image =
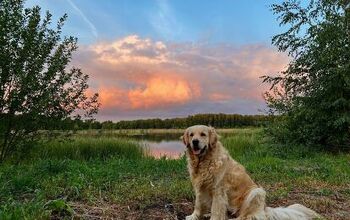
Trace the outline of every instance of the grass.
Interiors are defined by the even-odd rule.
[[[135,141],[123,138],[109,137],[92,137],[88,135],[80,134],[72,140],[67,142],[56,140],[38,145],[29,155],[27,159],[18,164],[7,163],[0,166],[0,219],[39,219],[80,217],[86,219],[97,217],[123,219],[151,219],[162,218],[175,219],[175,215],[181,220],[185,214],[190,214],[194,197],[191,185],[187,174],[185,157],[177,160],[155,159],[144,155]],[[279,146],[271,143],[263,138],[258,129],[236,129],[222,135],[222,142],[228,149],[233,157],[244,165],[255,181],[266,189],[268,193],[268,205],[272,206],[281,205],[286,205],[297,202],[302,203],[316,210],[328,218],[337,219],[350,219],[350,154],[344,154],[333,155],[323,152],[318,152],[300,147]]]
[[[30,161],[34,158],[41,159],[39,158],[60,159],[87,160],[96,159],[100,159],[104,160],[113,157],[117,157],[133,159],[141,159],[144,155],[143,149],[139,147],[136,142],[129,139],[113,137],[97,137],[81,136],[77,136],[72,139],[65,140],[61,139],[53,140],[49,142],[44,142],[38,145],[31,153],[28,158]]]

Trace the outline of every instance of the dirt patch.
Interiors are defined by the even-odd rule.
[[[160,202],[143,207],[138,204],[134,204],[127,206],[123,206],[112,204],[103,203],[92,206],[87,204],[77,203],[69,203],[75,212],[74,219],[85,219],[90,220],[105,219],[128,220],[183,220],[186,216],[191,214],[193,210],[193,201],[181,201],[177,203]],[[336,220],[346,220],[350,219],[350,202],[348,196],[339,192],[335,191],[330,195],[325,196],[321,195],[316,191],[303,191],[299,189],[296,189],[288,193],[288,198],[275,199],[267,203],[269,207],[287,206],[295,203],[299,203],[311,208],[327,219]]]
[[[75,212],[75,216],[74,219],[86,219],[90,220],[105,219],[130,220],[179,220],[183,219],[193,211],[193,206],[192,202],[183,201],[178,203],[161,203],[149,205],[142,208],[137,204],[135,204],[128,206],[123,206],[104,204],[98,204],[97,206],[93,206],[85,204],[77,203],[70,203]]]

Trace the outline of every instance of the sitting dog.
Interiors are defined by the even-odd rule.
[[[196,125],[186,129],[182,139],[187,148],[186,155],[187,153],[188,168],[196,197],[194,211],[192,215],[186,217],[186,220],[197,220],[210,211],[211,220],[222,220],[227,219],[227,211],[234,213],[238,220],[306,220],[319,218],[318,214],[312,210],[302,205],[298,204],[291,205],[287,207],[274,208],[266,207],[265,198],[266,193],[264,189],[255,184],[248,174],[243,166],[231,158],[227,151],[218,140],[218,136],[214,128],[202,125]]]

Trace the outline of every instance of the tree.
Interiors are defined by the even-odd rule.
[[[272,5],[273,12],[279,15],[280,24],[289,26],[286,31],[273,37],[272,42],[280,51],[288,53],[292,59],[286,70],[281,72],[279,76],[264,76],[264,82],[272,83],[271,89],[264,95],[272,114],[277,114],[282,117],[275,117],[276,121],[269,131],[276,138],[285,142],[293,142],[313,146],[321,146],[329,150],[350,150],[350,11],[349,0],[325,0],[311,1],[305,6],[295,0],[289,0],[279,4]]]
[[[29,143],[37,139],[38,135],[38,130],[42,125],[71,117],[88,117],[97,112],[99,105],[97,99],[99,94],[94,94],[90,97],[86,95],[88,87],[88,75],[82,73],[80,69],[74,67],[67,69],[73,53],[77,48],[77,38],[71,37],[61,37],[61,30],[68,15],[61,17],[57,23],[56,28],[52,28],[51,15],[48,11],[42,19],[40,12],[40,7],[24,8],[22,0],[1,0],[0,5],[0,136],[0,162],[10,155],[23,151],[28,148]]]

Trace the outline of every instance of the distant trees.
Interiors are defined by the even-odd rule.
[[[163,119],[165,120],[157,119],[145,119],[129,121],[120,121],[115,124],[114,128],[121,129],[125,129],[134,128],[138,129],[159,128],[169,129],[170,128],[186,128],[186,127],[198,124],[210,125],[219,128],[231,128],[238,127],[257,126],[261,126],[265,124],[269,121],[269,117],[262,115],[250,115],[228,114],[198,114],[196,115],[186,117],[188,118],[183,118]]]
[[[273,37],[272,43],[282,52],[288,52],[292,59],[287,69],[277,77],[268,76],[264,77],[264,81],[272,84],[271,91],[266,93],[266,100],[271,109],[271,113],[281,115],[269,130],[273,137],[280,141],[293,142],[314,146],[321,146],[326,149],[333,150],[350,150],[350,4],[349,0],[325,0],[309,1],[305,7],[299,1],[289,0],[272,6],[273,12],[279,15],[280,24],[288,26],[287,31]]]
[[[181,128],[185,128],[192,125],[199,124],[210,125],[219,128],[253,127],[261,126],[265,126],[272,120],[272,116],[262,115],[250,115],[228,114],[198,114],[182,118],[160,119],[144,119],[125,121],[114,122],[110,121],[100,122],[91,120],[85,121],[79,120],[77,119],[73,120],[68,118],[60,121],[53,124],[48,125],[49,127],[42,126],[42,129],[46,129],[67,130],[72,130],[79,129],[77,130],[90,129],[160,129]]]
[[[24,9],[22,0],[0,0],[0,7],[0,162],[9,156],[19,152],[23,153],[37,137],[37,132],[41,127],[48,126],[74,115],[78,117],[82,115],[90,116],[98,111],[97,93],[89,97],[86,95],[88,75],[84,74],[77,68],[68,69],[67,66],[71,60],[71,55],[77,48],[77,39],[73,37],[61,37],[61,29],[67,17],[66,15],[59,19],[55,29],[51,28],[51,15],[48,11],[42,19],[39,6]]]

